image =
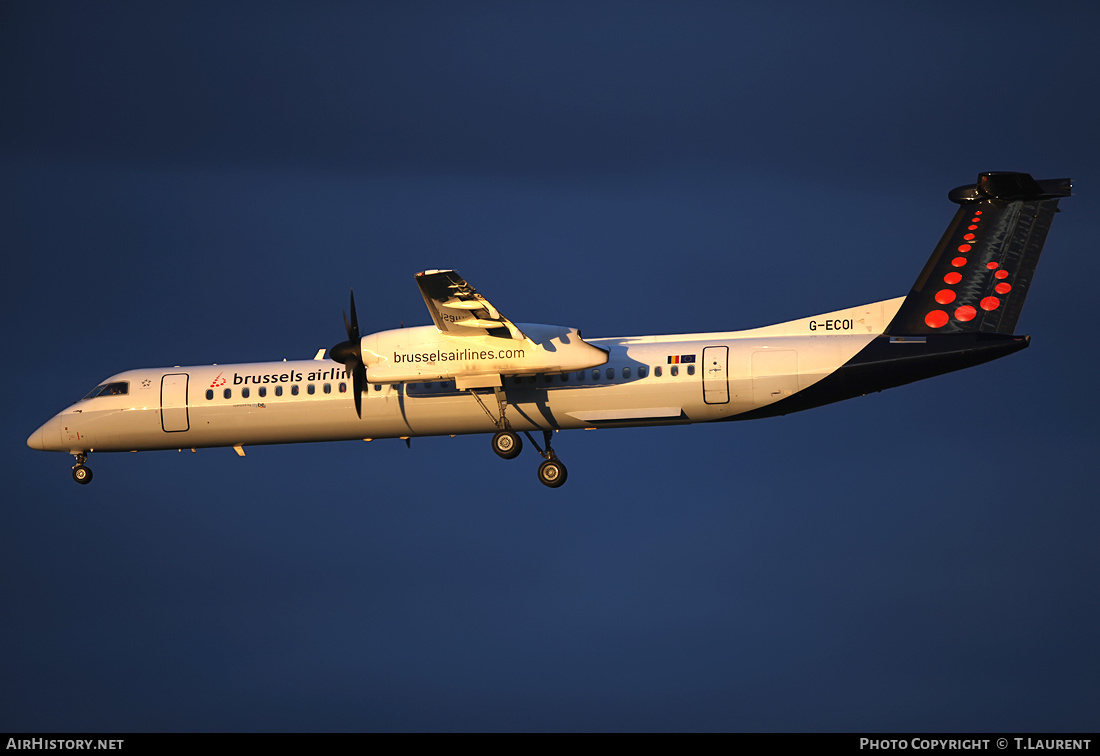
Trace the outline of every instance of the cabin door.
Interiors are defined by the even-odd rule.
[[[189,427],[187,400],[188,374],[184,373],[168,374],[162,377],[161,396],[161,407],[162,427],[165,432],[187,431]]]

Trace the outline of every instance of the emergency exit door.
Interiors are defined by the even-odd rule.
[[[728,373],[728,347],[724,346],[704,347],[702,361],[704,402],[708,404],[720,404],[729,402]]]

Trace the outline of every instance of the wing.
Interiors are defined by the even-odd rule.
[[[416,280],[426,304],[436,326],[440,331],[453,336],[481,336],[486,335],[523,341],[528,339],[520,330],[453,270],[428,270],[416,274]]]

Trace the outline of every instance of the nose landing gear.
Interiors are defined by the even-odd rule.
[[[81,452],[74,454],[76,462],[72,469],[72,478],[78,483],[85,485],[91,482],[93,475],[91,468],[86,466],[87,454]]]

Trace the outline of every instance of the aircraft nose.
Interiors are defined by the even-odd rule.
[[[27,444],[31,449],[46,450],[58,450],[61,442],[60,421],[58,417],[54,416],[28,437]]]

